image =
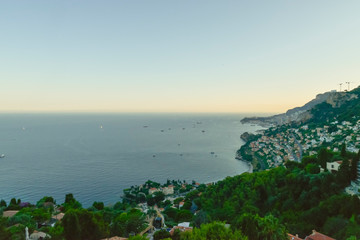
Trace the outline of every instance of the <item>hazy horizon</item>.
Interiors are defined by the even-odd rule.
[[[322,0],[314,2],[292,1],[214,1],[210,0],[170,2],[166,1],[62,1],[52,2],[41,0],[36,2],[3,1],[0,11],[0,27],[2,34],[0,41],[0,80],[1,86],[0,113],[11,112],[49,112],[154,113],[158,112],[165,113],[282,113],[289,109],[303,105],[320,93],[339,89],[342,82],[342,90],[359,86],[360,34],[357,30],[360,23],[360,2],[353,0],[343,2]]]

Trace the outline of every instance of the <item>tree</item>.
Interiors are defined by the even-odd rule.
[[[170,238],[171,236],[169,232],[164,229],[161,230],[157,231],[156,231],[153,236],[154,238],[154,240],[159,240],[167,238]]]
[[[191,221],[193,217],[193,213],[192,215],[191,211],[187,210],[180,210],[177,214],[176,220],[179,222],[187,221]]]
[[[0,240],[6,240],[11,239],[11,234],[7,228],[6,223],[6,219],[2,217],[0,217]]]
[[[59,222],[55,224],[55,226],[50,228],[49,231],[49,235],[51,236],[51,240],[63,240],[64,238],[64,228],[61,223],[59,223]]]
[[[53,197],[49,196],[46,196],[44,197],[37,202],[36,205],[37,207],[41,207],[45,204],[43,203],[49,202],[54,204],[56,203]]]
[[[325,148],[321,148],[318,154],[318,164],[324,169],[326,169],[326,164],[329,160],[329,155],[326,149]]]
[[[352,160],[351,165],[351,170],[350,168],[351,174],[351,180],[356,180],[358,176],[357,171],[358,173],[358,166],[360,155],[360,149],[357,154]]]
[[[70,194],[66,194],[65,199],[64,208],[65,206],[65,211],[69,210],[70,209],[78,209],[82,207],[80,203],[74,198],[72,193],[68,193]]]
[[[172,240],[180,240],[181,238],[181,231],[179,229],[175,229],[171,237]]]
[[[39,209],[35,209],[31,214],[35,221],[37,221],[37,223],[42,223],[48,220],[50,220],[51,216],[51,215],[48,211],[43,208],[37,208]]]
[[[324,228],[324,233],[330,236],[335,237],[338,239],[344,239],[344,236],[347,224],[348,224],[348,220],[345,219],[340,217],[331,217],[333,218],[328,218],[324,225],[323,230]]]
[[[116,217],[113,222],[111,226],[111,231],[112,235],[125,236],[126,236],[126,227],[128,219],[127,213],[122,213]]]
[[[259,233],[259,238],[263,240],[288,240],[288,236],[287,236],[285,227],[279,223],[278,219],[271,215],[268,215],[263,218],[259,223],[260,232]]]
[[[6,207],[7,205],[5,200],[1,199],[0,204],[0,209],[2,207]]]
[[[97,209],[98,210],[103,210],[104,208],[104,203],[102,202],[94,202],[93,205],[93,207]]]
[[[76,201],[75,198],[74,198],[72,193],[68,193],[70,194],[66,194],[65,198],[65,202],[66,204],[70,204]]]
[[[344,157],[346,156],[346,145],[344,142],[342,145],[341,152],[341,156]]]
[[[248,236],[249,239],[258,239],[259,227],[259,217],[258,215],[254,215],[247,213],[242,214],[237,220],[235,226],[237,227],[235,228],[241,229],[246,236]]]
[[[340,166],[339,171],[337,173],[337,179],[339,183],[343,186],[346,186],[350,184],[351,180],[351,172],[349,164],[349,160],[346,158],[345,158]]]
[[[320,169],[317,164],[313,164],[309,163],[311,164],[307,164],[305,169],[307,170],[305,171],[311,174],[318,174],[320,171]]]
[[[200,228],[201,225],[204,224],[209,223],[211,221],[210,217],[205,211],[201,210],[196,214],[196,216],[194,218],[194,223],[195,227]]]
[[[185,232],[183,233],[182,238],[182,239],[187,240],[201,240],[205,239],[210,240],[247,240],[248,238],[241,233],[241,232],[237,230],[233,231],[229,228],[225,227],[224,223],[218,222],[212,222],[214,223],[205,224],[200,227],[202,228],[196,228],[192,230],[194,231]]]
[[[114,235],[123,236],[127,236],[131,233],[137,234],[141,232],[145,227],[145,217],[141,211],[137,209],[133,209],[129,211],[131,212],[126,213],[122,213],[117,216],[114,220],[111,226],[111,233]]]
[[[79,219],[78,218],[76,211],[71,209],[67,212],[62,220],[62,226],[63,224],[65,238],[68,240],[76,240],[81,239]]]
[[[12,198],[10,201],[10,204],[8,205],[17,205],[16,198]]]

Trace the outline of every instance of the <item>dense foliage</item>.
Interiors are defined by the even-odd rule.
[[[289,162],[287,168],[281,167],[266,171],[250,174],[246,173],[238,176],[227,178],[208,188],[206,192],[197,201],[203,210],[207,212],[212,220],[226,221],[236,228],[242,229],[246,235],[253,239],[266,239],[256,234],[267,228],[261,222],[261,217],[268,218],[277,218],[281,224],[285,225],[289,233],[296,233],[304,237],[314,229],[339,239],[344,239],[353,235],[360,237],[360,199],[356,196],[351,196],[343,193],[343,189],[350,183],[351,178],[354,178],[353,169],[349,163],[349,157],[356,163],[359,155],[347,153],[343,156],[328,152],[325,161],[330,161],[335,158],[343,158],[343,163],[337,173],[314,171],[313,166],[317,167],[323,161],[324,155],[322,150],[317,157],[304,158],[302,163]],[[334,231],[333,225],[341,226],[341,231]],[[282,228],[278,226],[276,230]]]

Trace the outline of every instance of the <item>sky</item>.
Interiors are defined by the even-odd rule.
[[[339,83],[343,83],[342,90],[347,88],[350,81],[350,89],[360,85],[360,0],[341,1],[325,0],[310,1],[282,0],[231,1],[227,0],[104,0],[5,1],[0,0],[0,112],[247,112],[283,112],[290,108],[303,105],[320,93],[332,90],[339,90]]]

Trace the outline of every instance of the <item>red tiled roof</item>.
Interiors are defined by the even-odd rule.
[[[52,218],[53,218],[60,221],[62,220],[65,214],[63,213],[58,213],[57,215],[53,215]]]
[[[288,233],[289,239],[292,240],[304,240],[298,237],[299,236],[294,236],[294,235]]]
[[[314,229],[313,232],[313,233],[305,238],[305,240],[336,240],[333,238],[329,237],[325,235],[315,231]]]

